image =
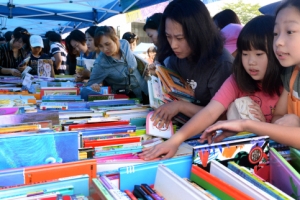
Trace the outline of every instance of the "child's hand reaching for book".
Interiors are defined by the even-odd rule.
[[[170,158],[174,156],[180,144],[181,143],[177,144],[170,138],[170,139],[164,142],[148,148],[144,148],[142,153],[139,154],[139,157],[144,160],[152,160],[157,158],[162,159],[166,159]]]
[[[205,143],[203,142],[208,141],[208,144],[211,144],[213,142],[219,142],[223,140],[224,138],[235,135],[236,134],[239,132],[241,132],[245,131],[244,127],[244,123],[248,120],[229,120],[225,121],[220,121],[210,126],[204,131],[200,137],[199,142],[201,143]],[[222,133],[218,134],[217,133],[218,130],[222,130]]]
[[[179,113],[179,101],[175,101],[173,102],[167,103],[161,106],[155,110],[151,118],[151,119],[153,122],[154,120],[153,125],[159,127],[157,128],[161,128],[165,125],[167,128],[172,118]]]

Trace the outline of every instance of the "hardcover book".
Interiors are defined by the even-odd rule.
[[[156,72],[160,74],[163,80],[161,81],[165,82],[172,92],[176,93],[178,92],[184,94],[188,96],[194,97],[194,92],[193,90],[187,82],[175,72],[169,69],[162,66],[157,66]]]

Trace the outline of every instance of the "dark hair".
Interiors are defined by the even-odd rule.
[[[241,23],[237,15],[233,10],[229,9],[226,9],[218,13],[214,16],[213,15],[213,19],[215,23],[219,28],[220,30],[224,28],[226,26],[231,23],[237,24],[241,24]]]
[[[43,39],[43,43],[44,47],[42,50],[42,53],[49,54],[50,52],[50,48],[49,41],[46,37],[46,39]]]
[[[175,21],[181,25],[183,30],[184,37],[192,51],[192,55],[190,57],[192,62],[197,63],[202,67],[206,67],[216,61],[222,53],[223,47],[223,39],[220,33],[211,18],[209,12],[206,7],[201,1],[197,0],[175,0],[170,2],[166,8],[165,8],[159,30],[158,41],[158,50],[157,54],[158,60],[162,63],[164,59],[171,55],[174,55],[173,51],[166,37],[165,30],[165,24],[167,18]]]
[[[13,32],[11,31],[7,31],[4,35],[5,38],[7,42],[11,40],[11,37]]]
[[[99,26],[96,30],[94,38],[94,43],[95,47],[99,47],[102,36],[106,36],[110,38],[112,41],[116,43],[118,49],[120,49],[120,44],[118,36],[117,36],[114,28],[110,26]]]
[[[285,0],[287,1],[282,1],[282,2],[279,7],[278,7],[276,11],[276,16],[275,14],[276,18],[278,14],[282,9],[289,7],[294,7],[299,10],[300,13],[300,1],[298,0]]]
[[[94,38],[96,30],[98,27],[99,26],[92,26],[88,28],[85,32],[85,35],[87,33],[92,37]]]
[[[156,54],[157,50],[155,46],[152,46],[148,48],[147,51],[148,56],[150,52],[155,52]]]
[[[257,91],[262,91],[272,96],[276,94],[280,96],[280,89],[282,85],[282,82],[280,77],[281,69],[282,68],[274,53],[273,48],[273,31],[275,22],[275,18],[273,16],[264,15],[258,16],[249,21],[243,28],[237,40],[237,54],[234,61],[233,66],[233,75],[235,79],[240,90],[246,93],[252,94]],[[246,72],[242,63],[242,52],[251,50],[252,48],[266,52],[268,60],[268,63],[265,75],[263,79],[261,89],[255,80]]]
[[[127,32],[123,34],[122,39],[123,39],[127,40],[130,44],[133,43],[133,42],[138,40],[139,39],[137,35],[131,32]]]
[[[2,37],[1,35],[0,39],[0,43],[2,41],[6,41],[5,37]]]
[[[28,31],[27,30],[27,29],[21,27],[17,27],[16,30],[15,28],[12,34],[14,38],[16,41],[20,39],[22,39],[23,43],[27,46],[28,46],[30,45],[29,41],[30,35]]]
[[[70,60],[70,62],[76,63],[76,57],[79,55],[75,54],[74,53],[74,49],[71,44],[71,38],[69,34],[65,39],[65,46],[68,53],[69,58]]]
[[[61,43],[62,37],[61,39],[61,35],[55,32],[51,33],[48,35],[48,37],[49,41],[52,42],[57,42]]]
[[[57,32],[53,31],[48,31],[45,33],[45,37],[48,38],[50,34],[55,33]]]
[[[144,31],[146,31],[146,29],[151,29],[158,30],[160,25],[161,19],[163,14],[161,13],[154,13],[154,14],[146,19],[146,22],[143,28]]]
[[[83,45],[87,44],[86,43],[86,40],[85,35],[82,31],[78,30],[74,30],[68,35],[70,36],[70,40],[73,40],[78,42],[82,44]]]

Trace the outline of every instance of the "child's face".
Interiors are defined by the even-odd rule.
[[[278,14],[276,18],[274,30],[274,39],[273,48],[276,56],[282,66],[287,67],[300,64],[300,45],[299,47],[300,41],[300,11],[293,7],[288,7],[281,10]]]
[[[40,47],[31,47],[31,50],[33,55],[37,55],[41,53],[40,52],[42,51],[42,48]]]
[[[259,81],[263,80],[265,73],[267,69],[268,61],[267,53],[261,50],[256,50],[252,48],[251,49],[250,51],[242,51],[242,63],[246,71],[254,80]]]

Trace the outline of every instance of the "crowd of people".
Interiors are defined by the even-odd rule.
[[[232,10],[227,9],[211,17],[205,5],[200,0],[174,0],[168,4],[163,13],[156,13],[147,18],[143,29],[155,46],[147,49],[149,69],[155,69],[155,64],[160,64],[175,71],[183,78],[189,82],[193,82],[196,103],[181,101],[174,101],[163,105],[156,109],[151,118],[158,127],[168,124],[173,117],[181,113],[191,118],[182,128],[167,141],[150,148],[145,148],[140,156],[147,160],[153,159],[158,157],[169,158],[174,155],[179,145],[185,140],[202,132],[200,141],[216,142],[242,131],[247,131],[262,135],[267,135],[276,141],[299,149],[300,115],[300,72],[300,59],[298,55],[300,38],[300,2],[296,0],[286,0],[278,9],[275,17],[263,15],[254,18],[243,26],[238,17]],[[34,60],[41,58],[51,58],[53,62],[53,67],[56,74],[76,74],[76,82],[88,78],[87,86],[81,89],[81,95],[85,99],[92,94],[98,94],[103,85],[111,86],[113,93],[124,93],[131,97],[139,98],[144,104],[148,102],[148,92],[147,83],[137,68],[137,57],[133,52],[139,39],[137,35],[131,32],[126,32],[120,40],[112,26],[92,26],[84,33],[78,30],[72,31],[66,39],[63,46],[60,34],[52,31],[46,34],[44,39],[36,35],[30,35],[26,29],[17,27],[0,47],[0,74],[7,75],[19,76],[25,66],[18,66],[26,57],[30,56],[30,64],[35,67]],[[235,100],[242,97],[249,97],[253,100],[249,106],[251,114],[256,120],[241,119],[231,120],[214,123],[221,119],[226,119],[224,114]],[[92,72],[86,69],[80,72],[76,71],[76,57],[96,60]]]

